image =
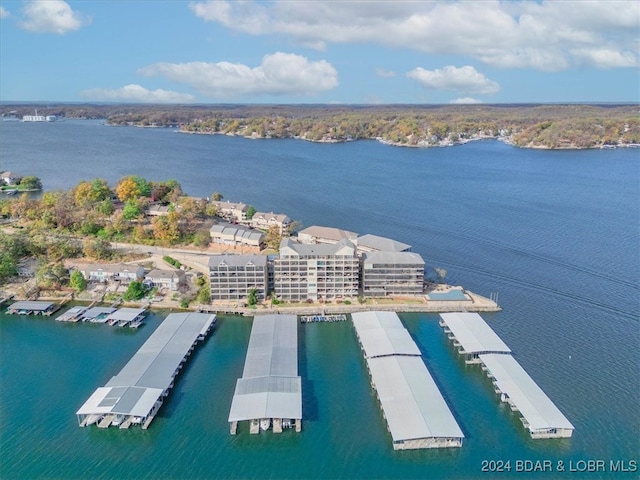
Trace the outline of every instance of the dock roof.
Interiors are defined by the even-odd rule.
[[[498,336],[484,320],[481,316],[476,313],[458,312],[453,313],[444,313],[440,314],[441,319],[453,334],[462,347],[465,352],[470,354],[479,353],[511,353],[510,349]]]
[[[394,442],[427,438],[450,438],[463,439],[464,435],[452,414],[427,368],[420,357],[396,356],[366,359],[376,389]]]
[[[556,429],[567,429],[574,430],[573,426],[523,368],[511,355],[491,354],[483,354],[479,357],[489,371],[500,391],[507,395],[510,400],[518,409],[529,425],[529,431]]]
[[[114,312],[110,314],[107,320],[126,321],[134,321],[137,317],[145,312],[145,308],[135,308],[123,307]]]
[[[229,416],[229,422],[265,418],[277,418],[302,419],[301,379],[298,375],[297,358],[297,317],[293,315],[262,315],[254,318],[242,377],[237,382]]]
[[[49,310],[54,304],[52,302],[36,301],[20,301],[13,303],[10,307],[11,310],[25,310],[30,311],[41,312]]]
[[[353,323],[359,340],[365,353],[365,358],[372,358],[390,355],[402,355],[421,356],[421,353],[417,346],[395,312],[383,312],[361,312],[352,314]]]
[[[173,313],[168,315],[136,353],[117,375],[111,378],[104,387],[98,388],[77,412],[78,415],[101,414],[118,414],[145,417],[150,413],[155,403],[166,390],[168,390],[180,364],[188,354],[190,349],[200,336],[204,334],[215,320],[215,315],[200,313]]]

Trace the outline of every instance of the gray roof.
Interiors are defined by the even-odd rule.
[[[440,317],[461,345],[464,352],[472,354],[475,353],[510,353],[511,351],[479,314],[475,313],[459,312],[453,313],[441,313]]]
[[[300,256],[304,257],[311,256],[333,256],[337,255],[350,256],[355,256],[355,245],[346,238],[334,244],[305,244],[299,243],[289,237],[282,239],[280,246],[280,256]]]
[[[123,307],[114,312],[110,314],[107,320],[111,320],[124,321],[122,320],[131,321],[137,317],[145,313],[145,308],[135,308]]]
[[[152,279],[173,279],[177,278],[179,279],[185,276],[184,272],[180,270],[173,270],[153,269],[145,275],[145,278]]]
[[[365,353],[365,358],[372,358],[391,355],[399,355],[422,356],[420,351],[407,330],[406,330],[395,312],[360,312],[352,314],[353,323],[359,340]]]
[[[356,239],[359,234],[352,232],[333,227],[315,226],[310,226],[298,232],[298,234],[307,235],[318,238],[334,241],[338,241],[344,239]]]
[[[373,383],[377,391],[391,435],[394,441],[410,440],[428,438],[464,438],[463,434],[427,368],[420,357],[400,356],[373,358],[367,360]]]
[[[395,252],[401,252],[411,250],[411,245],[406,244],[395,240],[380,236],[368,234],[357,237],[358,246],[380,251]]]
[[[254,317],[242,378],[237,381],[229,416],[229,422],[265,418],[277,418],[302,419],[301,379],[298,375],[297,360],[297,317],[293,315],[265,315]]]
[[[221,223],[215,224],[210,228],[210,233],[215,234],[228,235],[232,235],[239,238],[260,241],[264,236],[263,232],[241,225],[237,225],[225,223]]]
[[[489,371],[500,391],[507,395],[523,416],[529,425],[529,430],[533,432],[537,430],[545,430],[557,428],[574,430],[573,426],[515,359],[511,355],[491,354],[484,354],[479,357]]]
[[[424,267],[425,263],[422,257],[418,253],[397,251],[399,252],[381,251],[375,251],[363,255],[364,260],[364,264],[381,264],[404,265],[411,265]]]
[[[267,257],[264,255],[232,255],[227,254],[223,255],[215,255],[209,257],[209,267],[217,267],[224,265],[231,267],[244,267],[248,265],[254,265],[260,267],[264,267],[267,262]]]
[[[156,401],[169,388],[178,367],[200,335],[204,333],[215,320],[215,315],[200,313],[174,313],[168,315],[165,319],[118,374],[110,379],[104,387],[98,388],[78,411],[79,415],[111,413],[144,417],[150,413]]]
[[[47,311],[53,306],[53,302],[33,301],[18,301],[11,305],[10,309],[15,310],[20,310],[39,311],[37,312],[43,311]]]
[[[92,307],[83,314],[83,318],[88,319],[96,318],[100,315],[105,314],[109,314],[113,313],[116,309],[117,308],[107,307]]]

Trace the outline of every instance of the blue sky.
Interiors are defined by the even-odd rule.
[[[640,102],[640,4],[639,0],[471,1],[335,1],[206,1],[140,0],[24,1],[0,0],[0,101],[58,101],[178,103],[431,103]]]

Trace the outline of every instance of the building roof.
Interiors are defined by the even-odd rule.
[[[364,264],[367,265],[381,264],[404,265],[412,265],[420,267],[420,266],[424,267],[425,263],[422,257],[417,253],[402,251],[393,252],[389,251],[376,251],[363,254]]]
[[[233,203],[229,201],[218,201],[212,200],[210,203],[221,209],[230,210],[246,211],[248,207],[245,203]]]
[[[113,264],[104,264],[88,263],[86,264],[77,264],[76,268],[81,271],[90,272],[104,271],[105,272],[114,274],[127,273],[134,273],[138,274],[141,270],[144,271],[144,267],[140,265],[130,265],[121,263]]]
[[[352,314],[353,323],[358,337],[367,358],[372,358],[391,355],[400,355],[421,356],[421,353],[417,346],[395,312],[383,312],[360,312]]]
[[[229,422],[265,418],[279,418],[302,419],[302,409],[301,379],[298,375],[297,358],[297,317],[293,315],[265,315],[254,317],[242,378],[237,381],[229,416]]]
[[[355,246],[352,242],[345,238],[334,244],[308,244],[298,243],[289,236],[281,241],[279,254],[282,256],[300,256],[304,257],[311,256],[355,256]]]
[[[215,319],[215,315],[200,313],[174,313],[168,315],[136,353],[116,376],[112,377],[104,387],[98,388],[77,412],[78,415],[99,414],[109,413],[145,417],[150,413],[155,403],[165,390],[169,388],[178,367],[200,335],[206,332]]]
[[[116,308],[108,307],[92,307],[86,311],[83,315],[83,319],[92,319],[104,314],[110,314],[117,310]]]
[[[496,379],[494,381],[502,393],[507,395],[523,416],[529,425],[530,431],[555,429],[574,429],[574,427],[515,359],[511,355],[491,354],[484,354],[479,356],[491,375]]]
[[[245,239],[259,241],[264,238],[264,233],[260,231],[245,226],[225,223],[221,223],[217,224],[214,224],[210,229],[211,234],[230,235],[237,239]]]
[[[260,220],[266,222],[273,221],[282,224],[290,222],[290,220],[288,216],[284,214],[276,214],[272,212],[256,212],[252,217],[252,221]]]
[[[107,320],[126,321],[132,321],[145,312],[145,308],[135,308],[123,307],[114,312],[110,314]]]
[[[10,308],[12,310],[20,310],[37,311],[37,312],[50,310],[49,309],[53,306],[53,302],[35,301],[19,301],[12,304]]]
[[[509,353],[512,351],[508,347],[489,326],[480,315],[476,313],[458,312],[452,313],[441,313],[440,317],[461,345],[465,353]]]
[[[263,255],[235,255],[226,254],[222,255],[209,256],[209,267],[218,267],[222,266],[237,267],[244,267],[250,265],[254,265],[260,267],[266,266],[267,260],[267,256]]]
[[[151,279],[180,279],[185,276],[184,272],[180,270],[173,270],[153,269],[145,275],[146,278]]]
[[[298,235],[306,235],[317,238],[336,242],[345,239],[355,240],[359,234],[352,232],[332,227],[316,226],[310,226],[298,232]]]
[[[378,251],[395,252],[403,252],[411,249],[411,245],[410,245],[388,238],[370,234],[358,236],[357,241],[358,246]]]
[[[393,442],[426,438],[464,438],[463,434],[421,357],[399,356],[384,357],[367,359],[373,383],[377,391]]]

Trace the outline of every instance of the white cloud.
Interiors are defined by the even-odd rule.
[[[338,74],[331,64],[325,61],[310,61],[302,56],[279,52],[263,56],[261,65],[252,68],[246,65],[226,62],[211,63],[199,62],[179,63],[159,63],[142,68],[137,73],[148,76],[160,75],[172,81],[189,84],[205,95],[218,98],[225,98],[246,95],[308,95],[332,89],[338,85]]]
[[[451,104],[479,104],[483,103],[481,100],[475,99],[471,97],[461,97],[463,98],[458,98],[450,101]]]
[[[24,29],[36,33],[50,33],[62,35],[71,31],[77,30],[86,24],[90,23],[90,19],[75,11],[63,0],[34,0],[26,3],[22,11],[23,17],[23,21],[19,25]]]
[[[130,84],[117,89],[96,89],[86,90],[80,93],[81,97],[96,101],[117,101],[137,103],[191,103],[196,99],[193,95],[158,89],[152,91],[136,84]]]
[[[449,90],[463,93],[480,94],[489,94],[496,93],[500,90],[500,86],[495,82],[490,80],[483,74],[479,72],[473,67],[468,65],[463,67],[447,66],[441,69],[427,70],[420,67],[406,73],[407,77],[417,80],[424,88],[434,90]]]
[[[252,0],[236,1],[209,0],[191,3],[190,7],[194,14],[205,21],[218,23],[234,30],[253,35],[276,34],[290,35],[301,44],[322,50],[330,43],[373,43],[437,54],[455,54],[469,56],[490,65],[505,68],[531,68],[549,71],[556,71],[578,66],[608,68],[640,65],[638,42],[640,19],[638,2],[634,0],[548,1],[436,1],[422,2],[399,0],[393,1],[352,1],[318,0],[311,2],[278,1],[261,3]],[[610,52],[603,57],[603,48]]]
[[[10,12],[7,10],[2,6],[0,6],[0,19],[9,18],[7,17],[11,16]]]
[[[396,76],[396,72],[394,71],[387,70],[382,68],[375,68],[375,73],[377,77],[386,78],[391,78]]]

